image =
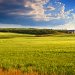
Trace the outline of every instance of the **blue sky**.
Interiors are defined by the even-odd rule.
[[[74,9],[75,7],[75,0],[61,0],[61,2],[65,4],[65,9],[67,10]]]
[[[25,27],[33,27],[44,28],[63,29],[75,29],[75,0],[0,0],[0,27],[20,27],[18,28]]]

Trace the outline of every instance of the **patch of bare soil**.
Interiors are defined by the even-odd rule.
[[[38,75],[38,73],[37,72],[33,72],[27,73],[28,72],[23,73],[22,71],[14,69],[6,70],[0,69],[0,75]]]
[[[20,70],[12,69],[6,70],[0,69],[0,75],[67,75],[63,73],[59,74],[54,73],[56,72],[49,73],[51,74],[45,73],[33,72],[34,71],[28,72],[23,72]]]

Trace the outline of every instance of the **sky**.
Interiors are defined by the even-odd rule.
[[[0,0],[0,28],[43,28],[58,29],[68,29],[70,30],[75,29],[75,0]]]

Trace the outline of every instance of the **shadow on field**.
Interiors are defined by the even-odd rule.
[[[25,35],[27,36],[23,35],[22,36],[18,35],[14,36],[9,35],[7,36],[0,36],[0,39],[9,39],[14,38],[25,37],[37,37],[35,36],[31,35],[33,36],[29,36]]]
[[[9,39],[14,38],[16,37],[0,37],[0,39]]]
[[[22,34],[18,34],[16,35],[0,35],[0,39],[9,39],[13,38],[26,37],[47,37],[52,35],[26,35],[24,34],[20,35]]]

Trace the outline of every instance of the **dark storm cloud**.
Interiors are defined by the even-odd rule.
[[[5,15],[11,15],[9,16],[16,15],[22,15],[27,16],[28,14],[28,18],[30,16],[31,17],[35,19],[37,18],[38,20],[38,18],[43,19],[41,18],[46,18],[46,14],[45,16],[44,11],[43,5],[49,0],[0,0],[0,13],[3,13]],[[52,8],[52,7],[51,6],[51,8]],[[33,16],[34,17],[32,17],[32,16]]]
[[[22,9],[24,7],[20,4],[22,3],[20,3],[15,0],[4,0],[0,2],[0,11],[7,10],[8,11],[9,10]]]
[[[29,17],[30,16],[28,16],[25,14],[32,10],[33,9],[26,7],[24,7],[24,2],[25,4],[26,0],[0,0],[0,23],[11,24],[24,24],[24,20],[26,20],[27,21]],[[24,14],[24,18],[23,16]]]

